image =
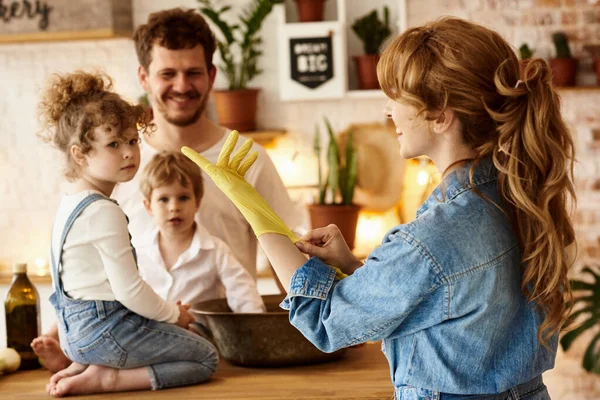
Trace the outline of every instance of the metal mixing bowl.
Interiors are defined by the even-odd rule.
[[[277,367],[308,364],[327,362],[338,359],[343,355],[346,349],[342,349],[332,353],[323,353],[313,345],[295,328],[289,322],[288,312],[278,306],[284,300],[284,295],[266,295],[262,297],[268,312],[259,314],[245,313],[233,313],[229,308],[225,299],[210,300],[196,304],[192,307],[194,314],[202,315],[206,319],[221,357],[233,364],[249,367]]]

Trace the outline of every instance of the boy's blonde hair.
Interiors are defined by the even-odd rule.
[[[70,149],[74,145],[78,145],[84,155],[91,151],[95,128],[104,127],[109,131],[115,130],[118,139],[124,139],[125,130],[138,127],[143,132],[151,125],[150,116],[144,107],[131,104],[112,91],[113,86],[111,78],[107,75],[99,72],[91,73],[79,71],[63,75],[54,74],[49,80],[45,89],[42,93],[42,98],[38,106],[38,112],[43,128],[39,135],[44,141],[49,142],[56,146],[66,156],[66,165],[65,176],[70,181],[76,180],[80,175],[79,167],[71,157]]]
[[[202,175],[198,166],[180,152],[162,152],[155,155],[144,169],[141,176],[140,183],[140,189],[145,199],[149,201],[153,190],[176,182],[185,187],[191,186],[196,197],[196,201],[200,201],[204,192]]]

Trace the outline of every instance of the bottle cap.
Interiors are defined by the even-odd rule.
[[[14,265],[13,263],[12,269],[13,273],[26,273],[27,271],[27,264],[25,263],[15,263]]]

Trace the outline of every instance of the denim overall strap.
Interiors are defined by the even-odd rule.
[[[56,258],[53,250],[53,246],[51,246],[51,261],[52,267],[51,271],[54,285],[54,290],[57,296],[61,296],[64,295],[60,275],[60,267],[63,248],[67,235],[75,221],[85,209],[88,206],[94,202],[102,199],[109,200],[110,199],[98,193],[94,193],[84,198],[75,208],[67,220],[65,224],[60,242],[58,257]]]

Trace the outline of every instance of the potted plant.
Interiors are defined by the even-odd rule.
[[[600,46],[598,46],[596,50],[593,54],[593,64],[592,64],[594,72],[596,73],[597,80],[597,84],[600,85]]]
[[[282,2],[284,0],[253,0],[239,17],[239,23],[228,23],[221,17],[231,9],[229,5],[216,7],[211,0],[199,0],[202,5],[199,10],[206,17],[220,30],[223,38],[216,41],[222,60],[219,68],[225,75],[229,83],[228,90],[214,90],[215,105],[220,124],[232,129],[242,132],[256,130],[256,118],[257,100],[259,89],[248,87],[249,82],[263,71],[258,68],[258,60],[263,53],[259,48],[263,40],[258,36],[262,23],[272,10],[274,5]]]
[[[360,206],[356,205],[353,201],[357,172],[357,154],[354,148],[352,131],[349,132],[345,145],[345,151],[342,155],[329,121],[325,117],[325,122],[329,138],[329,142],[326,153],[327,167],[326,179],[322,170],[321,157],[320,130],[316,125],[313,147],[318,161],[318,184],[319,194],[315,204],[309,205],[309,211],[313,228],[322,227],[331,224],[337,225],[341,231],[348,245],[352,249],[354,244]]]
[[[389,26],[389,10],[387,6],[384,6],[383,13],[383,21],[379,20],[377,10],[374,10],[367,14],[357,19],[352,25],[352,29],[363,43],[364,51],[365,54],[359,55],[353,57],[357,67],[359,86],[360,90],[371,89],[379,89],[379,84],[376,71],[376,66],[380,56],[379,50],[384,41],[391,34],[391,30]]]
[[[582,274],[590,276],[591,282],[579,280],[571,280],[570,284],[574,294],[574,311],[570,317],[570,321],[575,321],[580,317],[586,317],[581,323],[576,325],[576,328],[568,332],[560,339],[560,343],[564,351],[568,350],[577,338],[585,332],[589,331],[593,336],[582,359],[582,367],[587,371],[596,374],[600,374],[600,270],[586,266],[582,270]]]
[[[535,52],[535,50],[530,48],[527,43],[523,43],[519,48],[519,56],[520,60],[519,65],[520,72],[520,76],[524,81],[524,76],[525,76],[524,72],[531,59],[532,59]]]
[[[298,14],[300,22],[315,22],[323,20],[324,10],[324,5],[327,0],[295,0]]]
[[[519,48],[519,53],[521,61],[522,60],[527,60],[532,58],[534,54],[535,50],[530,48],[527,43],[523,43]]]
[[[557,32],[552,35],[552,39],[556,49],[556,57],[551,59],[550,60],[553,76],[552,81],[555,86],[575,86],[578,60],[572,57],[567,36],[562,32]]]
[[[583,46],[583,49],[589,53],[592,59],[592,68],[596,74],[597,78],[597,84],[600,85],[600,44],[588,44]]]

